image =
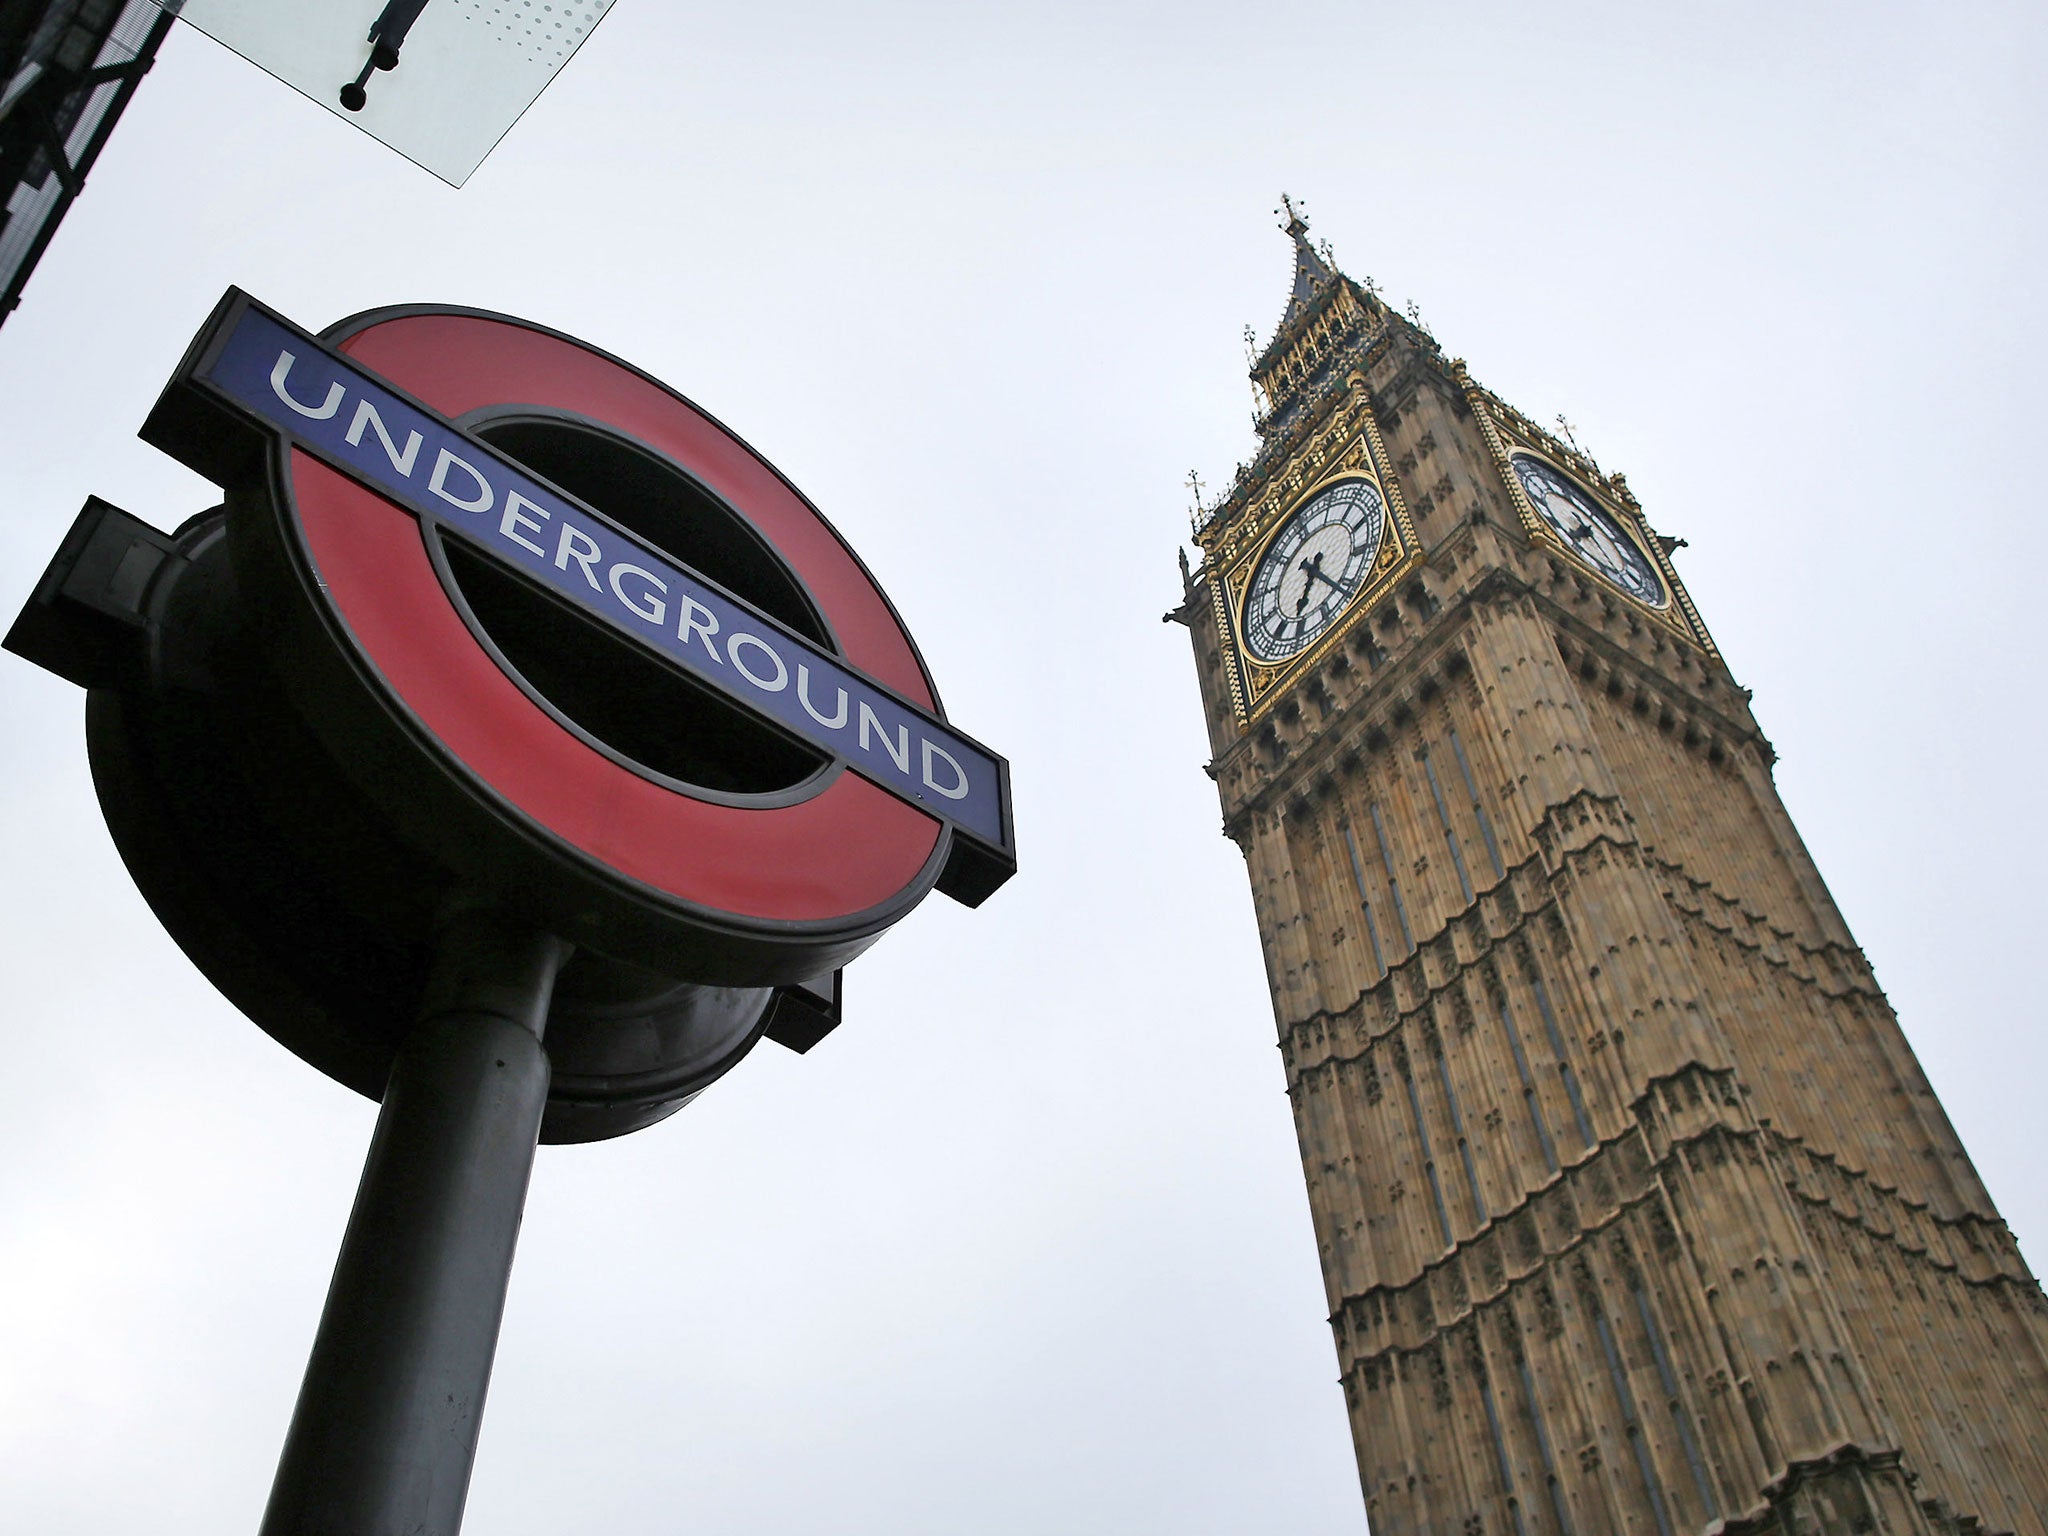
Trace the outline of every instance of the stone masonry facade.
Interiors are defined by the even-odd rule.
[[[1247,859],[1366,1504],[1375,1536],[1564,1536],[2010,1532],[2048,1536],[2048,1304],[1992,1204],[1776,794],[1772,751],[1625,484],[1485,391],[1422,328],[1334,269],[1295,219],[1296,284],[1278,332],[1253,371],[1266,403],[1258,453],[1198,523],[1203,558],[1174,614],[1192,633],[1225,829]],[[1337,471],[1372,477],[1405,552],[1312,653],[1276,670],[1236,651],[1230,573],[1305,493]],[[1532,525],[1504,455],[1537,452],[1595,492],[1658,564],[1672,597],[1661,611],[1634,601]]]

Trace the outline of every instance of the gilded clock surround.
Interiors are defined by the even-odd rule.
[[[1532,506],[1511,465],[1512,456],[1519,451],[1545,462],[1583,489],[1610,515],[1649,561],[1671,599],[1662,607],[1643,603],[1608,584],[1616,597],[1678,634],[1710,656],[1719,654],[1673,565],[1666,544],[1649,529],[1623,475],[1606,475],[1589,459],[1567,447],[1522,414],[1471,380],[1463,361],[1453,361],[1453,373],[1463,388],[1507,493],[1530,540],[1580,565],[1579,557]]]
[[[1240,621],[1242,648],[1261,662],[1277,665],[1289,662],[1328,631],[1362,593],[1377,570],[1386,541],[1386,496],[1375,479],[1352,473],[1329,479],[1310,492],[1283,518],[1254,557],[1235,611]],[[1269,585],[1273,596],[1269,617],[1282,627],[1299,622],[1303,631],[1291,648],[1276,650],[1269,647],[1288,645],[1289,637],[1277,631],[1263,638],[1271,644],[1262,649],[1258,613]],[[1302,589],[1291,614],[1287,608],[1287,589],[1293,575],[1302,576]],[[1330,532],[1339,527],[1345,532],[1341,557]],[[1328,586],[1332,595],[1313,602],[1318,581]],[[1362,550],[1355,539],[1369,527],[1370,546]],[[1337,559],[1338,571],[1332,576],[1328,562]]]
[[[1582,549],[1575,551],[1576,557],[1632,601],[1653,611],[1670,606],[1669,588],[1638,537],[1628,531],[1627,518],[1551,460],[1526,450],[1510,454],[1510,465],[1521,493],[1533,508],[1538,498],[1532,493],[1529,481],[1534,476],[1560,491],[1582,519],[1590,511],[1594,524],[1606,532],[1625,570],[1632,565],[1636,575],[1654,589],[1654,599],[1630,587],[1622,577]],[[1540,516],[1544,531],[1560,549],[1574,554],[1574,544],[1553,516]]]
[[[1355,436],[1331,470],[1282,503],[1275,497],[1233,545],[1238,555],[1221,577],[1218,599],[1236,667],[1243,722],[1252,724],[1269,708],[1289,678],[1319,665],[1364,622],[1420,559],[1420,546],[1396,485],[1381,467],[1371,445],[1377,433],[1361,401]],[[1298,655],[1273,664],[1258,657],[1246,645],[1243,630],[1243,609],[1252,579],[1266,551],[1297,510],[1328,487],[1350,479],[1366,480],[1380,493],[1386,512],[1377,556],[1353,597],[1326,632]]]
[[[1225,832],[1245,857],[1369,1522],[1382,1536],[2048,1536],[2048,1302],[1973,1169],[1771,782],[1772,750],[1628,485],[1476,384],[1423,327],[1335,269],[1289,206],[1295,281],[1278,328],[1253,367],[1259,448],[1194,525],[1203,556],[1170,617],[1191,630]],[[1237,625],[1250,572],[1284,520],[1322,485],[1363,472],[1385,496],[1391,559],[1311,649],[1266,673],[1247,665]],[[1665,606],[1640,603],[1579,556],[1531,506],[1509,461],[1522,452],[1554,467],[1611,517],[1665,585]]]

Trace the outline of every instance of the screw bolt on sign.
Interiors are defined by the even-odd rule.
[[[265,1518],[263,1536],[452,1536],[459,1526],[535,1143],[615,1137],[674,1113],[765,1037],[805,1051],[840,1020],[840,970],[935,888],[975,906],[1015,872],[1007,762],[949,724],[915,645],[869,572],[810,503],[749,447],[679,394],[597,349],[518,319],[450,307],[377,310],[313,335],[232,289],[200,333],[143,428],[143,437],[222,486],[225,502],[167,535],[96,498],[87,502],[4,645],[88,689],[87,742],[100,803],[123,859],[167,930],[222,992],[284,1046],[383,1105]]]

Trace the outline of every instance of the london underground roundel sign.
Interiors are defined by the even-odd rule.
[[[845,963],[934,888],[975,904],[1015,871],[1006,762],[948,724],[915,646],[872,576],[814,508],[748,446],[684,398],[609,355],[526,322],[463,309],[404,309],[364,314],[315,337],[233,290],[196,340],[142,434],[228,489],[228,536],[241,595],[258,613],[268,662],[302,718],[387,818],[469,885],[517,903],[572,941],[692,979],[750,986],[797,981]]]

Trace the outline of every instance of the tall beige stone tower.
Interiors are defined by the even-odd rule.
[[[1334,268],[1289,207],[1295,277],[1282,322],[1251,374],[1264,402],[1255,457],[1197,518],[1202,559],[1175,614],[1191,630],[1225,824],[1248,865],[1367,1508],[1375,1536],[1674,1536],[1678,1533],[2018,1532],[2048,1536],[2048,1309],[1773,788],[1773,752],[1628,486],[1482,388],[1421,329]]]

